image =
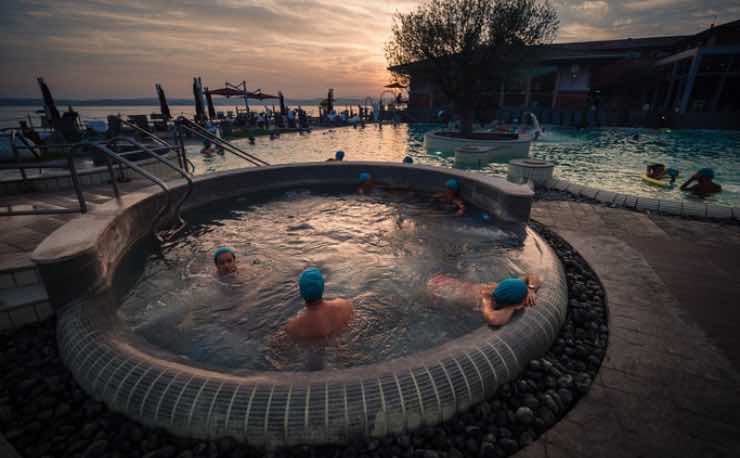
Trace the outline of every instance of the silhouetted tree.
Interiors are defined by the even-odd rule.
[[[442,92],[448,97],[454,111],[461,116],[461,133],[465,136],[471,136],[476,100],[482,91],[482,83],[501,80],[505,74],[522,64],[531,53],[531,46],[549,43],[555,38],[559,24],[557,13],[547,0],[431,0],[409,13],[395,12],[391,39],[385,46],[386,57],[391,67],[416,63],[427,72],[433,75]]]

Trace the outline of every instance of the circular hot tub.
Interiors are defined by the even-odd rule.
[[[389,358],[349,367],[339,364],[323,370],[306,370],[290,365],[287,370],[261,367],[240,368],[211,364],[210,358],[183,357],[165,345],[155,345],[125,325],[121,297],[113,278],[130,264],[126,258],[149,233],[151,218],[167,200],[153,187],[126,198],[122,205],[108,204],[98,211],[67,224],[43,243],[34,254],[57,311],[60,355],[81,386],[91,395],[133,419],[152,426],[163,427],[176,434],[201,438],[229,436],[255,444],[275,446],[302,443],[345,442],[357,436],[380,436],[440,422],[493,394],[498,386],[515,378],[530,360],[541,356],[551,346],[565,318],[567,295],[563,271],[548,244],[526,228],[532,192],[526,187],[489,177],[437,168],[378,163],[348,163],[344,164],[301,164],[235,171],[197,179],[187,206],[196,213],[210,203],[238,196],[241,202],[263,199],[265,191],[334,188],[346,193],[354,190],[358,172],[369,171],[381,186],[426,192],[437,191],[450,176],[460,180],[462,196],[522,239],[525,252],[538,258],[536,269],[541,279],[537,306],[519,313],[508,325],[495,329],[481,323],[446,340],[437,340],[427,348],[391,353]],[[177,183],[173,192],[184,195],[185,183]]]

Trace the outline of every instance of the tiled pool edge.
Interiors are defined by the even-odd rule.
[[[545,188],[552,190],[567,192],[575,196],[588,198],[613,207],[619,207],[633,209],[639,211],[654,211],[668,215],[699,218],[718,219],[724,219],[740,221],[740,207],[731,207],[698,203],[684,200],[679,201],[659,199],[630,195],[581,185],[558,178],[554,178],[543,183]]]

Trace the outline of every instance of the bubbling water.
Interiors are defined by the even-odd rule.
[[[428,196],[404,192],[377,192],[368,196],[315,194],[308,191],[293,191],[258,203],[237,198],[188,216],[192,231],[160,255],[150,256],[131,290],[125,294],[118,312],[119,323],[152,345],[193,365],[247,372],[259,370],[309,370],[364,365],[429,349],[484,325],[479,312],[472,307],[434,304],[426,290],[427,280],[441,273],[468,282],[489,282],[539,269],[541,254],[535,242],[520,231],[507,230],[482,221],[474,208],[465,217],[456,217],[450,209],[433,205]],[[355,313],[346,330],[334,337],[307,345],[293,342],[283,330],[288,320],[303,309],[295,279],[308,265],[320,268],[326,279],[325,298],[344,297],[353,301]],[[230,245],[237,251],[238,275],[217,277],[211,254],[215,246]]]

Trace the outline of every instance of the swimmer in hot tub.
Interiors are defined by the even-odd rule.
[[[448,180],[445,185],[446,189],[444,192],[435,194],[433,198],[442,203],[452,205],[457,209],[456,214],[458,216],[464,215],[465,211],[465,204],[459,195],[460,189],[459,182],[454,178]]]
[[[499,282],[494,282],[481,284],[466,282],[444,275],[436,275],[427,282],[427,289],[434,299],[440,302],[451,303],[473,307],[479,309],[488,323],[494,326],[502,326],[509,322],[516,310],[535,305],[537,300],[535,292],[537,288],[536,279],[531,274],[520,278],[508,278]]]
[[[374,182],[370,173],[363,172],[358,175],[359,185],[356,191],[361,194],[365,194],[371,192],[375,186],[375,182]]]
[[[218,275],[228,275],[237,273],[237,267],[236,252],[233,248],[225,246],[220,246],[214,252],[214,261]]]
[[[324,279],[318,268],[306,268],[299,277],[299,285],[300,293],[305,302],[305,309],[294,317],[290,319],[286,327],[286,332],[293,338],[309,339],[329,336],[342,330],[351,319],[353,312],[352,304],[349,300],[341,298],[331,299],[323,299],[324,287]]]

